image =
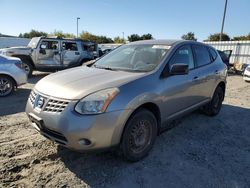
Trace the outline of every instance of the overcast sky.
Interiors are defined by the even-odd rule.
[[[157,39],[178,39],[184,34],[190,31],[194,32],[199,41],[207,38],[211,33],[220,32],[224,6],[224,0],[53,0],[0,0],[0,34],[17,35],[21,33],[27,32],[33,29],[50,33],[57,29],[62,31],[76,34],[76,18],[80,16],[79,25],[79,32],[83,31],[88,31],[94,34],[101,35],[105,35],[112,38],[116,36],[121,36],[124,31],[125,37],[136,32],[138,34],[151,33]],[[231,36],[250,34],[250,0],[228,0],[228,6],[224,31]]]

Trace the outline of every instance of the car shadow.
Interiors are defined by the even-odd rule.
[[[0,116],[9,115],[21,112],[24,112],[25,110],[26,103],[31,90],[26,88],[18,88],[17,90],[10,95],[9,96],[0,98]]]
[[[106,152],[89,154],[85,154],[74,152],[62,147],[58,146],[57,153],[68,169],[72,172],[80,179],[92,187],[166,187],[167,183],[171,187],[202,187],[248,187],[250,183],[249,175],[250,171],[247,164],[250,164],[250,136],[249,116],[250,110],[246,108],[224,104],[220,114],[214,117],[209,117],[197,112],[192,113],[180,119],[175,127],[165,132],[158,137],[152,151],[146,158],[136,163],[130,163],[123,160],[115,155],[111,152]]]
[[[33,88],[34,84],[36,84],[39,80],[48,75],[48,73],[35,72],[28,80],[28,83],[16,89],[17,90],[10,95],[9,96],[0,98],[0,116],[9,115],[25,111],[25,107],[30,93],[31,92],[31,88]]]
[[[36,72],[28,79],[28,83],[32,84],[36,84],[39,80],[48,75],[50,73],[44,72]]]

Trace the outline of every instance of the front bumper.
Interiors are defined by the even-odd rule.
[[[243,79],[246,81],[250,81],[250,71],[246,70],[245,70],[243,75]]]
[[[47,138],[60,144],[68,148],[79,151],[97,150],[111,147],[119,144],[123,129],[124,126],[130,113],[130,110],[123,110],[108,112],[102,114],[94,115],[81,115],[75,112],[74,108],[76,101],[69,102],[65,109],[61,112],[52,112],[44,111],[43,108],[40,109],[36,108],[29,98],[26,107],[26,113],[30,118],[34,127],[43,135]]]

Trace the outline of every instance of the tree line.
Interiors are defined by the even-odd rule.
[[[221,40],[224,41],[231,41],[246,40],[250,40],[250,33],[247,35],[238,36],[230,37],[228,34],[224,33],[223,32]],[[182,35],[182,37],[181,38],[185,40],[192,40],[197,41],[197,37],[196,39],[195,36],[194,32],[189,32],[186,34]],[[210,34],[206,40],[203,41],[220,41],[220,33],[216,33],[214,34]]]
[[[95,35],[89,32],[85,31],[84,31],[79,34],[79,38],[83,39],[84,40],[88,40],[92,41],[96,43],[124,43],[127,41],[131,42],[135,41],[144,40],[154,39],[153,35],[149,33],[147,34],[140,35],[136,34],[132,34],[127,37],[127,39],[119,37],[119,36],[112,38],[102,35]],[[30,38],[44,36],[46,37],[51,36],[56,36],[64,38],[76,38],[75,34],[69,33],[64,33],[63,31],[59,31],[55,30],[54,32],[50,33],[42,32],[44,31],[31,30],[30,32],[22,33],[19,34],[19,37],[26,38]],[[247,35],[237,36],[231,37],[223,32],[222,37],[222,41],[246,40],[250,40],[250,33]],[[182,39],[187,40],[192,40],[197,41],[197,39],[194,32],[189,32],[181,36]],[[214,34],[210,34],[206,40],[203,41],[220,41],[220,33],[216,33]]]

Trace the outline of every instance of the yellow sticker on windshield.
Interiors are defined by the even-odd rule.
[[[171,48],[171,46],[165,45],[153,45],[153,47],[151,48],[158,49],[167,49],[167,50]]]

